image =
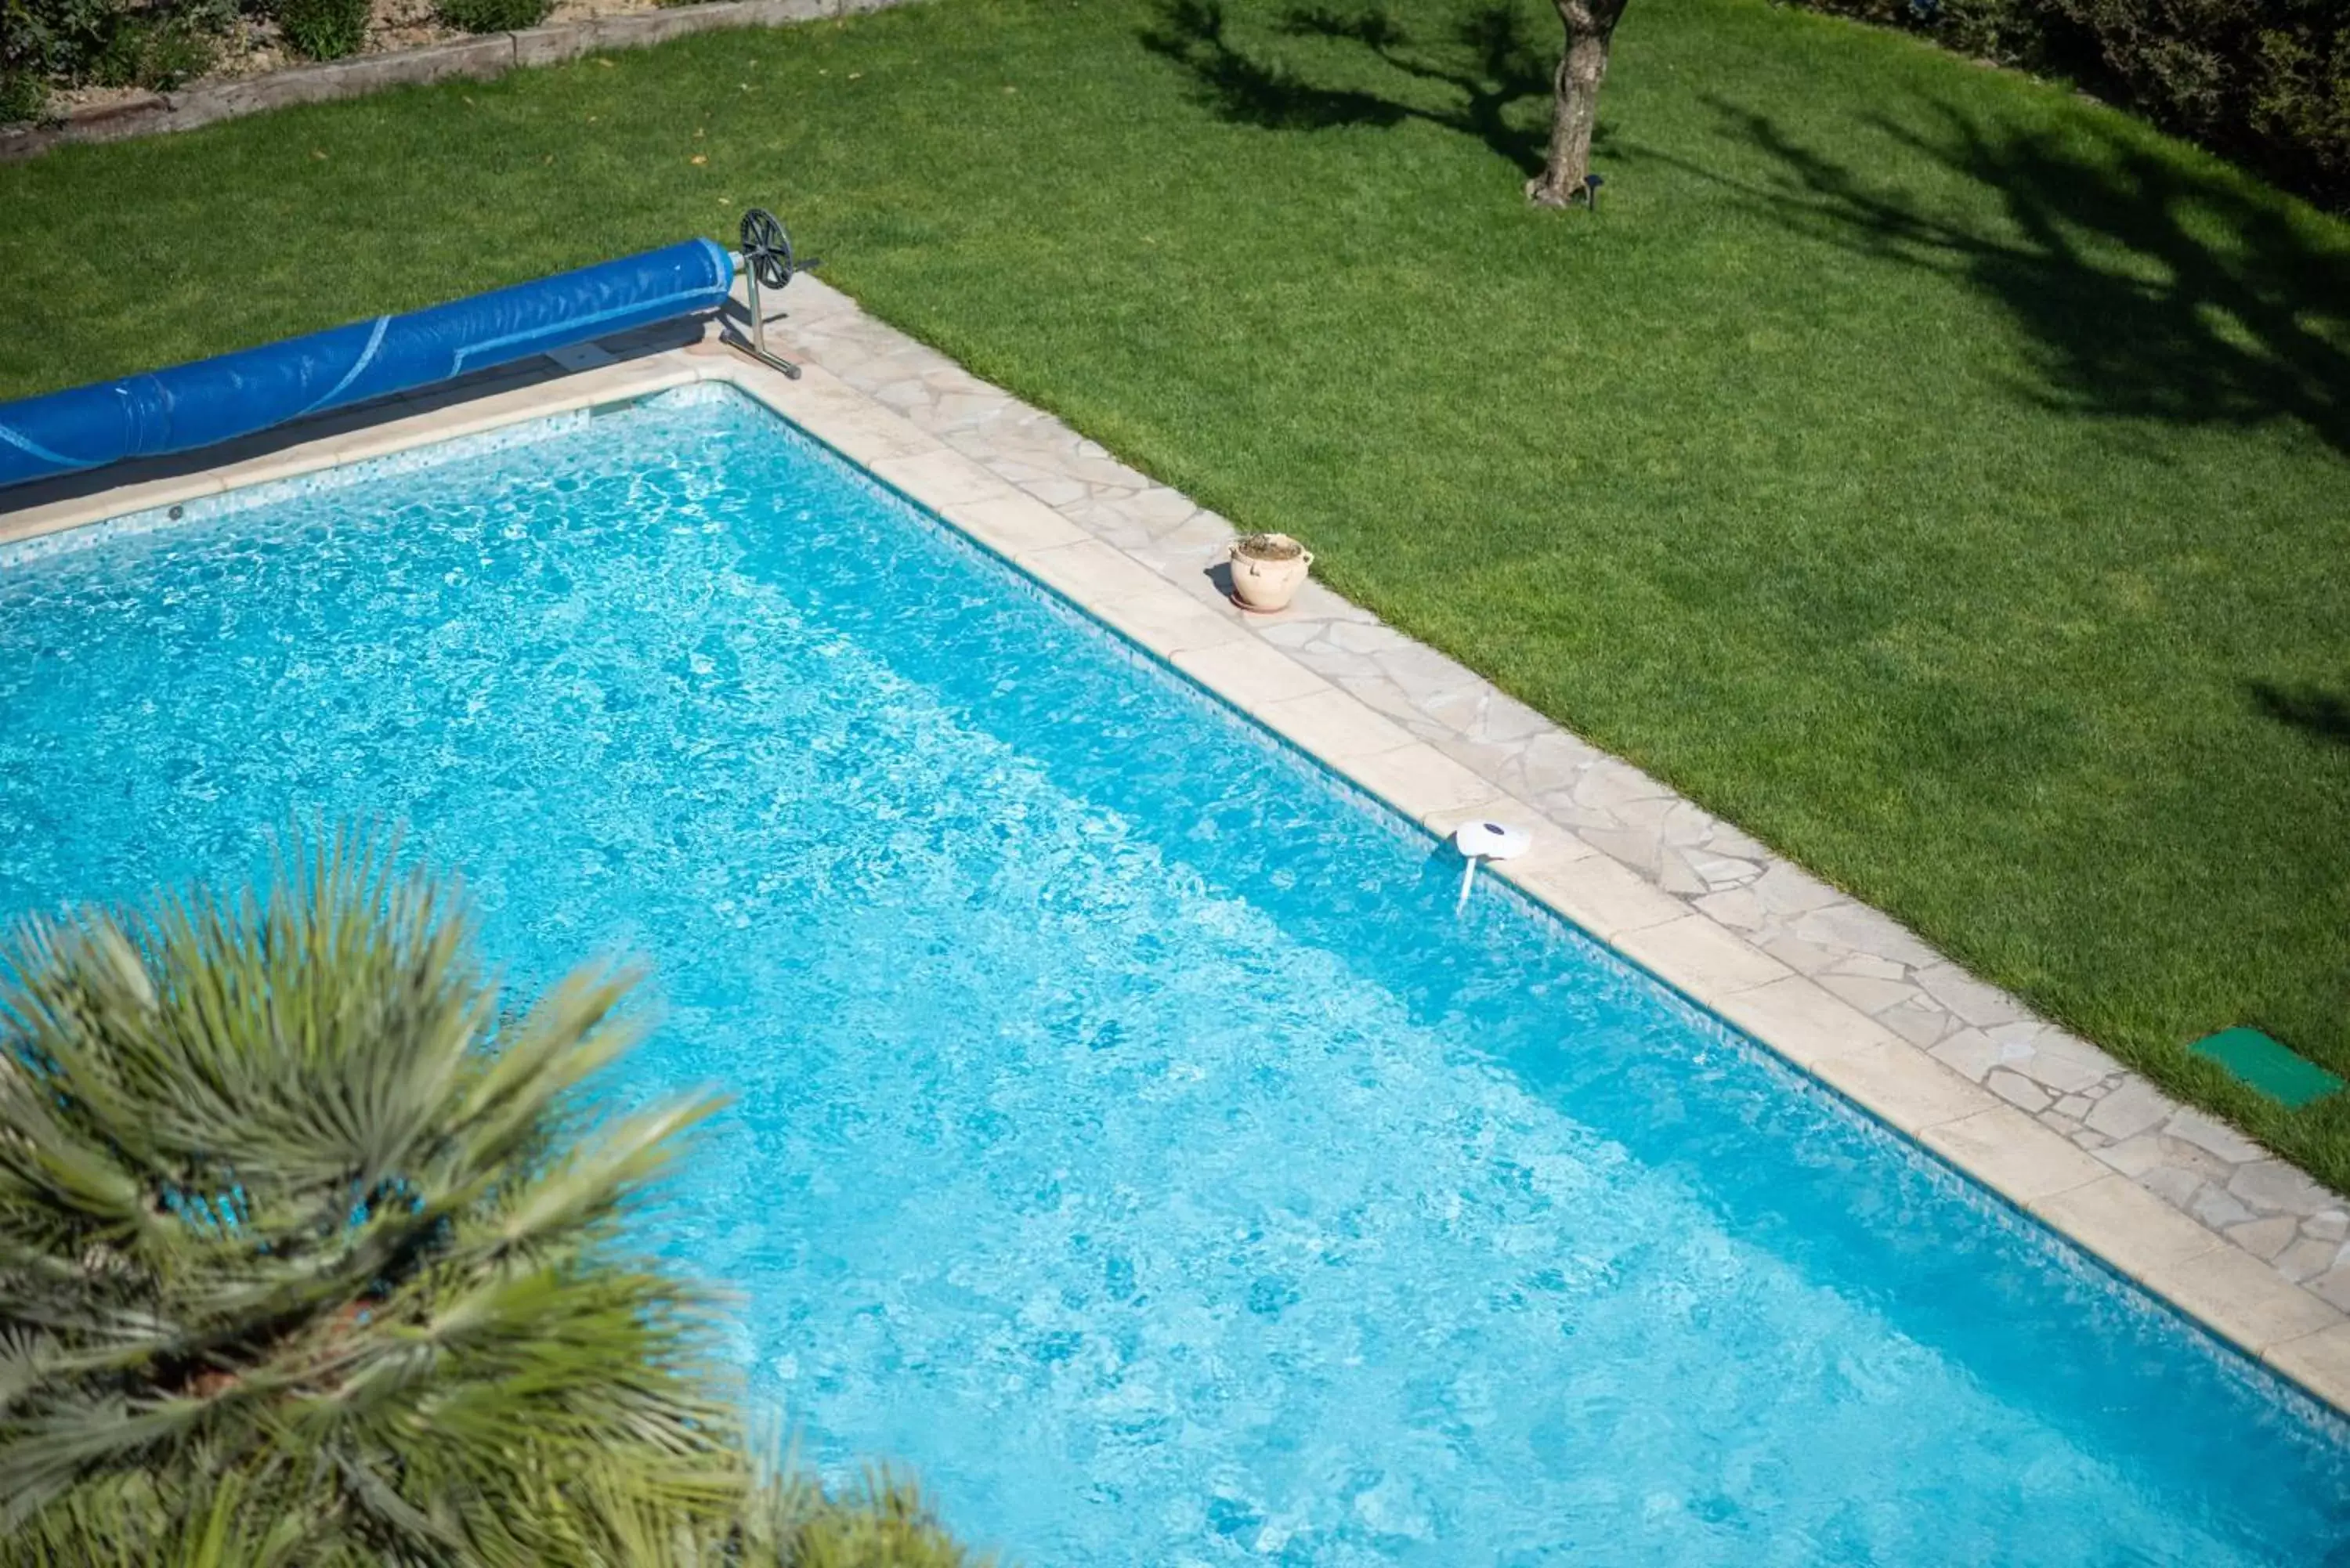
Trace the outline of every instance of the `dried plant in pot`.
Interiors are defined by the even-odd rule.
[[[1281,533],[1257,533],[1240,536],[1229,548],[1233,597],[1243,609],[1269,614],[1286,607],[1305,578],[1315,557],[1296,539]]]

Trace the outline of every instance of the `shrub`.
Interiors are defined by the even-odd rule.
[[[174,15],[155,21],[142,16],[124,18],[91,67],[90,76],[103,86],[133,86],[162,90],[175,88],[209,68],[217,54],[217,34],[195,19]]]
[[[1814,7],[1918,30],[1968,54],[2062,77],[2339,210],[2350,208],[2350,6],[2334,0],[1798,0]]]
[[[0,0],[0,121],[35,118],[46,99],[50,80],[76,80],[107,43],[118,8],[116,0]]]
[[[737,1552],[729,1560],[742,1568],[989,1568],[990,1560],[974,1560],[940,1525],[916,1490],[876,1470],[862,1486],[843,1495],[829,1495],[813,1482],[770,1469],[748,1500],[733,1539]]]
[[[600,1103],[590,1084],[639,1033],[622,976],[586,970],[519,1014],[506,1011],[475,957],[467,920],[421,878],[394,877],[389,860],[340,847],[304,858],[260,900],[192,898],[135,920],[100,914],[26,924],[0,960],[0,1568],[356,1568],[628,1563],[633,1568],[976,1568],[911,1491],[883,1478],[840,1497],[754,1457],[712,1360],[712,1302],[696,1285],[627,1253],[619,1224],[712,1100],[685,1099],[623,1114]]]
[[[2311,189],[2328,194],[2336,207],[2350,208],[2350,23],[2328,41],[2276,31],[2262,34],[2259,46],[2264,77],[2253,98],[2252,129],[2274,146],[2302,150],[2314,167],[2306,180]]]
[[[0,123],[38,117],[51,84],[73,85],[91,81],[110,86],[174,87],[208,68],[215,57],[218,37],[235,17],[234,0],[0,0]]]
[[[38,120],[46,107],[48,88],[41,76],[32,71],[0,68],[0,126]]]
[[[356,53],[364,42],[371,8],[369,0],[273,0],[274,15],[288,45],[304,57],[319,61],[338,58]]]
[[[518,30],[537,26],[551,9],[551,0],[438,0],[437,10],[441,18],[450,26],[475,34]]]
[[[334,850],[316,856],[259,901],[193,898],[133,922],[104,915],[27,926],[0,968],[0,1563],[41,1560],[24,1546],[88,1521],[147,1553],[213,1512],[294,1529],[307,1563],[625,1561],[615,1545],[648,1516],[712,1528],[733,1514],[744,1469],[708,1367],[708,1305],[696,1289],[618,1251],[618,1221],[711,1101],[668,1104],[601,1121],[585,1083],[634,1036],[621,978],[575,974],[523,1017],[504,1016],[463,921],[423,881],[396,878],[382,861]]]

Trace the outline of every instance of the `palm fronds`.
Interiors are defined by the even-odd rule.
[[[697,1097],[621,1116],[596,1100],[588,1081],[637,1037],[627,974],[584,970],[506,1024],[463,909],[383,855],[346,841],[290,857],[265,896],[224,902],[196,895],[137,919],[98,914],[23,926],[0,963],[0,1563],[62,1562],[92,1541],[123,1542],[137,1562],[352,1561],[521,1563],[620,1561],[626,1521],[650,1516],[695,1540],[729,1527],[748,1486],[737,1420],[712,1357],[708,1296],[622,1252],[618,1224],[715,1102]]]

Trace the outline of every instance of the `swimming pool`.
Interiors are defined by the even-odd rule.
[[[888,1454],[919,1468],[959,1528],[1043,1568],[1145,1563],[2314,1563],[2350,1535],[2350,1443],[2338,1423],[1553,918],[1491,882],[1456,916],[1453,863],[1429,840],[729,390],[705,387],[605,416],[580,415],[0,553],[0,912],[250,875],[293,815],[404,819],[417,853],[467,875],[494,956],[527,988],[598,950],[650,960],[669,1021],[626,1070],[636,1092],[715,1080],[738,1101],[648,1238],[743,1293],[736,1352],[825,1465]]]

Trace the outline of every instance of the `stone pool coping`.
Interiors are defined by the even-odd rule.
[[[2338,1411],[2350,1403],[2350,1206],[2223,1125],[2186,1106],[1941,957],[1888,918],[1860,904],[1315,583],[1280,616],[1244,616],[1226,600],[1218,570],[1232,525],[1035,410],[862,312],[847,296],[802,277],[769,328],[770,341],[806,366],[796,382],[720,344],[713,321],[698,338],[639,334],[544,365],[294,428],[250,455],[198,471],[130,468],[106,487],[37,486],[0,514],[0,545],[564,412],[632,401],[699,380],[732,384],[905,493],[1070,602],[1433,833],[1488,816],[1534,826],[1534,848],[1493,870],[1528,895]]]

